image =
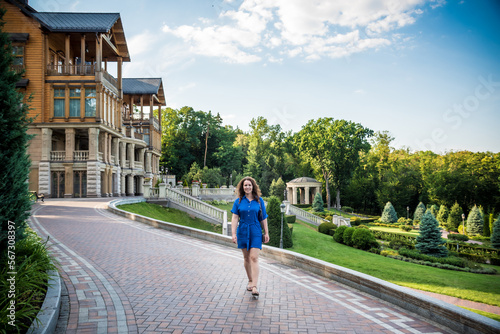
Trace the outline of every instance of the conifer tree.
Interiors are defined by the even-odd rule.
[[[438,222],[434,217],[430,211],[427,211],[422,217],[420,224],[420,232],[417,238],[415,246],[421,253],[437,257],[446,257],[448,254],[448,250],[444,245],[446,241],[442,237]]]
[[[441,226],[445,227],[447,223],[448,215],[449,214],[448,209],[445,205],[441,205],[437,215],[436,218]]]
[[[9,226],[15,226],[16,242],[23,238],[31,203],[29,197],[28,180],[30,161],[26,151],[30,137],[27,133],[28,120],[27,116],[28,106],[23,103],[23,95],[16,90],[16,84],[21,76],[10,69],[13,62],[12,49],[8,35],[3,32],[5,9],[0,8],[0,127],[0,159],[2,166],[0,177],[0,253],[6,250]]]
[[[284,182],[280,176],[278,179],[278,180],[273,179],[273,180],[270,187],[270,196],[275,196],[279,198],[282,202],[284,199],[284,191],[286,190],[286,186]]]
[[[495,249],[500,249],[500,215],[499,215],[493,224],[493,231],[491,237],[491,243],[492,247],[497,248]]]
[[[272,195],[269,199],[266,209],[268,215],[267,222],[268,220],[268,225],[270,240],[267,245],[276,247],[280,247],[281,223],[281,217],[280,202],[278,198]],[[283,224],[283,248],[289,248],[293,246],[292,235],[288,225],[284,219]]]
[[[423,218],[422,217],[426,211],[426,209],[425,205],[421,202],[420,202],[417,207],[414,213],[414,221],[419,221]]]
[[[437,218],[437,215],[439,211],[439,207],[438,206],[434,204],[434,205],[431,206],[430,210],[434,217]]]
[[[387,202],[384,208],[382,215],[380,219],[381,222],[386,223],[392,224],[397,222],[398,220],[397,214],[391,202]]]
[[[312,206],[314,211],[317,212],[323,212],[324,210],[324,203],[321,195],[318,191],[315,195]]]
[[[462,223],[462,213],[463,213],[462,209],[456,201],[455,203],[451,208],[448,217],[446,227],[448,231],[453,230],[457,230],[459,225]]]
[[[468,215],[466,228],[467,230],[467,234],[472,235],[480,235],[482,232],[483,222],[484,224],[483,216],[481,213],[479,208],[475,205]]]

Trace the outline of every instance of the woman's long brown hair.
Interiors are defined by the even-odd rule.
[[[252,194],[257,201],[260,202],[261,192],[261,191],[257,183],[254,178],[248,176],[241,179],[236,188],[236,191],[239,198],[239,202],[241,202],[241,200],[245,195],[244,188],[243,186],[245,181],[249,181],[251,182],[253,187],[252,190]]]

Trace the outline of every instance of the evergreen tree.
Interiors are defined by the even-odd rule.
[[[491,237],[491,243],[492,247],[497,248],[495,249],[500,249],[500,215],[499,215],[493,224],[493,231]]]
[[[431,206],[430,210],[434,217],[437,218],[438,212],[439,212],[439,208],[438,206],[434,204],[434,205]]]
[[[281,224],[281,214],[280,205],[281,203],[277,197],[271,196],[269,199],[266,209],[268,215],[267,222],[268,220],[268,225],[270,240],[267,245],[278,247],[280,246]],[[290,248],[293,246],[292,235],[287,223],[283,219],[283,248]]]
[[[270,187],[270,196],[275,196],[279,198],[282,202],[284,199],[284,191],[286,190],[286,186],[284,181],[283,181],[281,177],[277,180],[273,179],[273,180]]]
[[[441,226],[445,227],[447,223],[448,215],[449,214],[448,209],[445,205],[441,205],[437,215],[436,218]]]
[[[477,235],[482,233],[483,222],[484,220],[479,208],[475,205],[468,215],[466,229],[467,227],[467,234],[473,235]]]
[[[21,76],[10,69],[13,62],[11,45],[8,35],[3,32],[5,9],[0,8],[0,57],[0,159],[2,166],[0,177],[0,253],[4,252],[7,248],[9,226],[15,226],[16,241],[22,240],[31,205],[27,181],[29,173],[30,162],[27,152],[28,141],[31,137],[26,133],[29,120],[27,116],[28,106],[23,103],[23,95],[16,90],[16,84]]]
[[[456,201],[455,204],[452,206],[448,216],[446,227],[448,231],[455,230],[457,230],[459,225],[462,223],[462,213],[463,213],[462,209]]]
[[[324,203],[321,195],[318,191],[318,193],[316,193],[314,198],[312,207],[315,212],[323,212],[324,210]]]
[[[414,221],[419,221],[421,220],[423,216],[426,211],[426,206],[421,202],[420,202],[417,207],[414,213]]]
[[[382,215],[380,219],[383,223],[387,223],[392,224],[397,222],[398,220],[397,214],[391,202],[387,202],[384,208]]]
[[[415,246],[421,253],[437,257],[446,257],[448,254],[448,250],[444,245],[445,241],[442,237],[438,222],[434,217],[429,211],[424,214],[420,222],[420,232],[417,238]]]

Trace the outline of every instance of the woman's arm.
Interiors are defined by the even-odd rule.
[[[236,231],[239,220],[239,216],[233,213],[232,218],[231,225],[232,235],[232,239],[233,243],[236,243],[237,241]]]
[[[268,243],[270,239],[269,236],[267,220],[267,218],[262,221],[261,220],[261,224],[264,230],[264,243]]]

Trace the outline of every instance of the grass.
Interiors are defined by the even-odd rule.
[[[335,242],[332,237],[317,232],[302,224],[295,224],[293,235],[294,246],[290,250],[348,268],[403,286],[446,295],[496,306],[500,306],[500,274],[488,275],[446,270],[409,263],[384,257],[379,255],[355,249]]]
[[[149,217],[163,221],[198,229],[218,233],[222,233],[222,226],[209,223],[203,220],[190,215],[189,214],[179,210],[170,208],[166,208],[159,205],[148,203],[136,203],[132,204],[119,205],[118,208],[129,212]]]
[[[459,306],[461,307],[468,310],[484,316],[500,322],[500,315],[483,311],[471,308]]]
[[[378,226],[371,226],[370,224],[369,228],[373,230],[377,230],[386,232],[402,234],[403,235],[417,236],[419,235],[419,231],[415,230],[409,231],[408,232],[400,230],[399,228],[384,227]]]

